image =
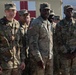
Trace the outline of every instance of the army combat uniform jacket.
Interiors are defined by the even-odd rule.
[[[58,67],[59,65],[59,70],[62,74],[63,75],[76,75],[76,24],[73,18],[69,21],[66,20],[66,18],[62,19],[56,26],[56,32],[55,36],[56,40],[55,39],[56,43],[56,47],[58,52],[59,60],[59,64]]]
[[[59,55],[60,53],[61,55],[67,53],[71,53],[75,51],[76,49],[76,24],[74,20],[72,18],[71,21],[68,22],[65,18],[59,22],[56,26],[56,41],[58,48]]]
[[[43,20],[41,16],[38,17],[38,18],[34,20],[30,26],[28,31],[29,43],[29,49],[30,47],[29,51],[30,53],[36,61],[40,61],[43,60],[43,56],[45,58],[47,58],[51,59],[53,54],[52,49],[53,45],[52,38],[52,31],[50,22],[47,20]]]
[[[0,19],[0,60],[1,66],[3,69],[7,69],[18,68],[21,62],[24,61],[25,58],[23,49],[21,48],[23,47],[22,44],[21,40],[20,27],[19,22],[14,19],[13,21],[8,21],[5,16],[4,18]]]

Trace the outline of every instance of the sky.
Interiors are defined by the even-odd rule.
[[[70,4],[74,6],[76,6],[76,0],[61,0],[63,1],[63,5]]]

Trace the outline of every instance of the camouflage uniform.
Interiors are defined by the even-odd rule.
[[[51,25],[49,21],[47,20],[43,20],[41,16],[40,16],[32,22],[31,27],[29,27],[28,35],[29,37],[29,46],[30,50],[29,48],[30,60],[30,67],[31,73],[29,74],[34,75],[52,75],[52,70],[53,72],[52,67],[53,69],[52,58],[53,54],[52,49],[53,46],[52,37]],[[38,60],[39,62],[40,60],[44,62],[45,69],[38,68],[40,67],[37,65]]]
[[[20,29],[23,37],[24,35],[25,34],[26,34],[28,29],[28,25],[25,23],[26,24],[22,24],[20,21],[20,26],[21,24]]]
[[[19,22],[14,19],[13,21],[8,21],[5,16],[4,18],[0,19],[0,59],[1,65],[0,66],[1,66],[3,70],[1,71],[3,72],[2,75],[12,75],[10,74],[15,75],[20,75],[20,71],[21,71],[19,68],[19,67],[22,61],[23,63],[25,58],[24,51],[22,49],[21,35],[19,27],[20,27]],[[15,38],[14,39],[14,40],[11,39]]]
[[[25,49],[27,49],[26,51],[29,52],[27,51],[28,49],[28,45],[27,46],[28,41],[27,36],[27,31],[29,26],[25,23],[23,26],[21,22],[20,21],[20,26],[21,24],[20,29],[22,37],[23,47],[24,45]],[[26,46],[27,47],[25,47],[25,46]]]
[[[23,47],[25,51],[25,58],[26,56],[25,61],[26,67],[22,74],[23,75],[27,74],[26,75],[28,74],[28,69],[29,67],[28,62],[29,64],[28,59],[28,48],[29,50],[28,42],[27,31],[29,26],[25,23],[23,26],[22,24],[20,28],[21,32],[22,38]],[[21,25],[21,22],[20,23]]]
[[[59,65],[60,63],[60,68],[62,75],[76,75],[76,57],[74,56],[74,58],[71,58],[70,56],[71,56],[75,55],[72,53],[75,53],[76,49],[76,24],[74,20],[72,18],[70,22],[69,23],[65,18],[59,22],[56,27],[56,41],[57,49],[60,57],[60,61]],[[70,58],[66,57],[69,55],[69,57]]]
[[[29,69],[29,65],[28,62],[29,64],[28,59],[28,48],[29,50],[28,44],[28,40],[27,33],[29,25],[26,24],[26,17],[29,16],[30,16],[27,10],[25,9],[23,9],[19,11],[20,18],[21,17],[25,18],[23,20],[25,20],[25,23],[22,22],[22,20],[21,18],[19,22],[20,23],[20,27],[22,38],[23,47],[25,51],[25,56],[26,56],[25,61],[26,67],[24,71],[23,69],[22,75],[26,75],[24,74],[28,75],[29,71],[28,73]],[[25,16],[24,17],[24,15],[25,15]]]
[[[26,24],[26,22],[24,23],[21,22],[21,21],[18,22],[20,23],[20,30],[21,30],[22,38],[23,39],[23,46],[25,47],[26,51],[28,50],[28,45],[27,44],[28,42],[27,42],[27,31],[28,31],[28,27],[30,26]],[[29,14],[28,11],[26,9],[23,9],[19,11],[19,14],[20,16],[24,16],[25,18],[24,21]],[[25,16],[24,15],[25,15]],[[25,46],[26,46],[26,47]]]

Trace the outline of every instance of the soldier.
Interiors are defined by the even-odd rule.
[[[24,47],[28,45],[25,45],[27,42],[26,42],[26,39],[27,39],[27,31],[30,24],[31,18],[30,18],[30,13],[26,9],[23,9],[19,11],[19,17],[20,17],[19,22],[20,23],[20,30],[21,30],[22,36],[23,37],[23,45]],[[28,46],[27,49],[28,49]],[[25,42],[26,42],[26,43]]]
[[[29,50],[28,43],[27,32],[30,22],[31,18],[30,17],[30,13],[25,9],[23,9],[19,11],[19,15],[20,19],[19,20],[21,33],[22,33],[23,46],[24,47],[26,59],[25,58],[26,67],[22,74],[23,75],[27,74],[26,75],[28,74],[28,65],[29,67],[28,62],[28,48]]]
[[[49,21],[48,20],[49,15],[51,8],[50,9],[50,4],[47,3],[47,2],[43,2],[45,3],[40,4],[40,16],[34,20],[33,21],[29,28],[28,32],[29,42],[29,49],[30,63],[30,75],[52,75],[53,69],[52,57],[53,55],[52,49],[53,45],[52,38],[52,34],[51,25]]]
[[[28,28],[31,20],[30,15],[30,13],[25,9],[23,9],[19,11],[19,18],[20,16],[19,21],[20,25],[22,34],[25,35],[23,34],[27,33]]]
[[[8,3],[6,4],[5,5],[5,16],[4,17],[0,19],[0,71],[1,75],[21,75],[21,70],[24,70],[25,66],[24,59],[25,59],[24,52],[22,48],[23,47],[21,43],[22,43],[21,40],[20,36],[21,37],[19,26],[20,28],[19,22],[13,18],[16,16],[16,5],[13,3]]]
[[[57,51],[55,44],[56,44],[55,41],[55,33],[56,23],[54,22],[54,18],[55,14],[53,10],[49,12],[51,13],[50,14],[48,19],[50,22],[52,26],[53,36],[53,46],[54,44],[53,49],[53,63],[54,67],[53,65],[53,70],[54,74],[53,72],[54,75],[57,74],[58,66],[58,60],[57,56],[58,58]]]
[[[73,12],[73,6],[69,5],[65,5],[67,6],[64,6],[64,10],[65,18],[60,21],[56,26],[56,34],[55,38],[56,36],[56,41],[57,49],[60,59],[59,58],[60,62],[59,65],[60,63],[60,74],[63,75],[76,75],[76,23],[72,17],[73,15],[72,10]]]

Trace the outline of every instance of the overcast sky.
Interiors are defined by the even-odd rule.
[[[76,6],[76,0],[61,0],[63,1],[63,5],[70,4]]]

